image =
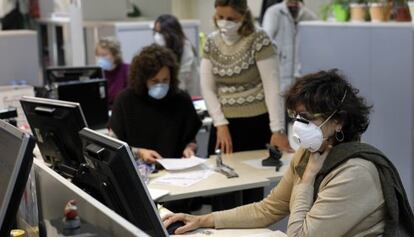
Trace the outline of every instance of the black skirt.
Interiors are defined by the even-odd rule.
[[[232,140],[233,148],[233,152],[239,152],[244,151],[264,149],[266,148],[266,144],[270,142],[271,137],[272,133],[269,126],[269,115],[270,114],[266,113],[261,115],[253,117],[243,118],[228,118],[229,123],[228,125]],[[208,154],[211,155],[215,154],[215,150],[217,135],[217,129],[213,126],[210,133],[208,149]]]

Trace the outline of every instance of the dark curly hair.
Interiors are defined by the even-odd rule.
[[[245,16],[242,25],[239,30],[239,34],[243,36],[247,36],[253,33],[255,30],[254,20],[251,12],[248,6],[247,1],[248,0],[216,0],[215,3],[215,8],[219,7],[224,7],[228,6],[232,8],[240,14],[244,16]],[[214,17],[214,21],[217,28],[217,24],[215,18]]]
[[[175,54],[179,63],[181,60],[184,49],[184,45],[186,38],[184,32],[180,23],[176,17],[172,15],[166,14],[162,15],[161,15],[156,19],[155,24],[159,23],[160,27],[160,31],[159,33],[163,35],[165,39],[166,43],[166,47],[170,48]]]
[[[169,49],[165,47],[160,46],[156,44],[151,45],[143,48],[141,52],[133,58],[130,68],[128,78],[129,84],[134,90],[138,95],[144,95],[148,93],[148,89],[146,84],[148,80],[152,79],[164,66],[168,67],[170,72],[170,87],[169,94],[178,92],[178,86],[179,82],[178,77],[179,65],[176,58],[175,54]]]
[[[358,141],[369,125],[369,116],[372,106],[367,105],[365,99],[358,95],[359,90],[355,88],[347,81],[343,75],[339,74],[337,69],[326,71],[322,71],[312,74],[305,75],[304,77],[298,79],[284,95],[286,107],[289,110],[294,111],[298,105],[304,105],[307,111],[314,114],[320,113],[325,120],[326,118],[335,111],[337,111],[331,119],[337,120],[343,124],[342,129],[344,136],[344,140],[340,142]],[[343,102],[340,101],[344,98]]]

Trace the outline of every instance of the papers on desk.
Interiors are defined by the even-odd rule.
[[[148,190],[153,201],[155,201],[164,196],[170,193],[168,192],[170,191],[161,189],[148,188]]]
[[[157,162],[163,166],[166,170],[172,170],[172,171],[176,170],[180,170],[187,169],[198,166],[206,162],[207,160],[208,159],[204,159],[193,156],[194,157],[188,158],[180,158],[178,159],[174,158],[170,158],[158,159]]]
[[[204,165],[197,169],[192,169],[188,171],[174,172],[170,172],[167,174],[150,181],[151,183],[156,184],[170,185],[184,187],[188,187],[203,180],[207,178],[215,172]]]

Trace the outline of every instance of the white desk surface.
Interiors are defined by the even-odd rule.
[[[244,163],[242,161],[267,157],[268,154],[266,150],[259,150],[257,151],[251,151],[235,153],[228,155],[223,155],[223,162],[235,169],[239,176],[238,178],[231,178],[229,179],[222,174],[216,172],[207,178],[189,187],[181,187],[177,186],[151,183],[152,179],[162,176],[168,172],[164,170],[150,176],[149,188],[154,188],[168,190],[169,194],[157,200],[161,202],[204,196],[214,195],[243,190],[268,186],[271,182],[275,182],[279,181],[288,165],[284,165],[279,172],[276,172],[274,167],[258,169]],[[215,156],[211,156],[206,163],[209,165],[215,165]],[[283,162],[287,164],[292,154],[287,154],[282,157]]]
[[[227,237],[231,236],[244,237],[287,237],[283,232],[277,231],[272,231],[266,228],[248,229],[213,229],[210,228],[206,229],[200,229],[187,233],[180,235],[171,235],[177,237],[181,236],[190,237]],[[160,216],[162,217],[172,212],[164,207],[158,206]]]
[[[177,237],[181,236],[186,237],[227,237],[231,236],[244,237],[285,237],[288,236],[283,233],[284,232],[274,231],[270,231],[272,230],[261,228],[263,229],[218,229],[220,230],[212,229],[200,229],[193,232],[188,233],[181,235],[171,235]]]

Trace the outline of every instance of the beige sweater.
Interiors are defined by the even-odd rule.
[[[247,118],[256,116],[269,112],[270,128],[274,133],[284,128],[284,109],[279,87],[279,77],[278,67],[274,67],[279,63],[276,53],[276,50],[271,43],[270,39],[264,31],[257,29],[255,32],[247,36],[243,37],[233,45],[227,45],[218,32],[211,33],[206,42],[200,68],[200,78],[202,95],[206,102],[207,108],[215,126],[228,124],[227,118]]]
[[[303,236],[316,237],[343,237],[381,236],[385,225],[384,216],[385,211],[383,195],[377,170],[373,163],[362,159],[351,159],[327,175],[321,183],[317,199],[313,204],[313,185],[299,184],[299,177],[295,170],[295,168],[303,154],[303,150],[297,152],[291,162],[289,168],[280,182],[264,200],[260,202],[225,211],[213,213],[216,228],[258,228],[268,226],[280,220],[287,215],[290,215],[287,233],[289,237]]]

